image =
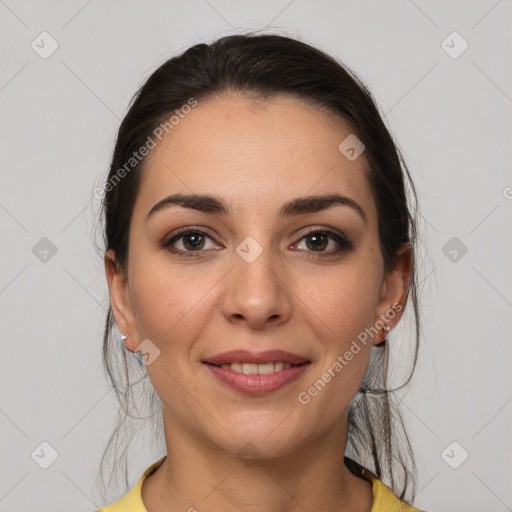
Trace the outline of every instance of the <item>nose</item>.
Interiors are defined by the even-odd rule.
[[[287,321],[290,316],[292,308],[292,292],[287,284],[286,272],[277,256],[272,254],[271,248],[256,245],[261,252],[254,260],[248,255],[256,250],[253,244],[245,245],[246,252],[241,251],[233,254],[233,268],[229,273],[225,282],[225,295],[223,304],[224,314],[227,320],[232,323],[246,324],[249,328],[257,330],[266,329],[271,323],[274,327]]]

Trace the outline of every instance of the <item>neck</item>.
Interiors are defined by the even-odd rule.
[[[338,512],[371,512],[373,501],[371,484],[352,474],[343,461],[346,444],[346,419],[313,443],[306,444],[288,455],[280,457],[268,457],[238,458],[197,437],[168,418],[164,410],[164,424],[172,426],[166,432],[167,457],[155,473],[147,477],[142,487],[142,499],[148,512],[184,510],[192,512],[206,510],[261,512],[309,512],[331,510]]]

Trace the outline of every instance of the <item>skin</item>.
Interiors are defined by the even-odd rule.
[[[376,207],[366,175],[368,163],[363,155],[351,162],[337,148],[352,131],[344,122],[296,98],[279,96],[264,102],[233,94],[226,95],[200,103],[147,155],[130,227],[129,259],[127,269],[116,268],[113,250],[105,253],[105,266],[113,311],[120,333],[127,335],[126,346],[135,351],[146,338],[156,345],[161,353],[146,369],[162,404],[168,459],[143,483],[142,498],[148,512],[185,510],[260,511],[371,511],[373,499],[370,483],[353,475],[342,463],[347,441],[347,410],[367,371],[372,345],[383,341],[385,331],[371,338],[356,356],[306,406],[298,401],[299,393],[311,387],[361,333],[397,302],[403,306],[411,270],[410,248],[403,246],[395,269],[386,275],[379,246]],[[274,393],[256,396],[242,394],[221,383],[201,361],[210,356],[237,348],[257,351],[278,348],[306,357],[312,362],[302,377]],[[367,223],[353,208],[342,206],[278,220],[275,213],[286,201],[300,196],[335,193],[353,198],[365,212]],[[146,214],[160,200],[174,193],[199,193],[220,195],[232,212],[225,217],[176,206],[158,212],[146,222]],[[187,225],[207,232],[198,257],[182,257],[159,245],[164,237]],[[327,237],[319,252],[304,233],[312,227],[339,230],[353,242],[353,249],[332,254],[338,243]],[[256,239],[264,252],[249,264],[235,250],[248,235]],[[236,453],[249,442],[259,450],[255,464],[247,465]],[[189,236],[175,241],[176,249],[194,251]],[[387,323],[392,330],[401,317],[400,311]]]

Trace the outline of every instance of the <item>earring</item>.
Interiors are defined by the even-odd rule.
[[[128,336],[122,335],[121,334],[121,339],[123,343],[124,343],[126,348],[131,352],[133,352],[127,345],[125,340],[129,337]]]
[[[379,343],[374,346],[378,347],[382,347],[386,345],[387,341],[386,337],[390,330],[390,328],[388,325],[384,325],[382,328],[382,329],[385,333],[384,335],[384,339]]]

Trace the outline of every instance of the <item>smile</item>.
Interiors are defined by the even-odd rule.
[[[274,362],[259,364],[247,363],[236,363],[217,365],[209,363],[203,363],[206,367],[222,384],[240,393],[252,395],[259,395],[271,393],[277,391],[301,377],[310,365],[310,361],[300,364],[294,364],[278,361]]]
[[[236,362],[229,364],[225,363],[221,365],[214,365],[226,369],[230,369],[235,372],[244,374],[249,375],[253,375],[258,374],[263,375],[281,371],[298,365],[293,365],[289,363],[281,361],[271,362],[260,364],[246,363],[242,363]]]

